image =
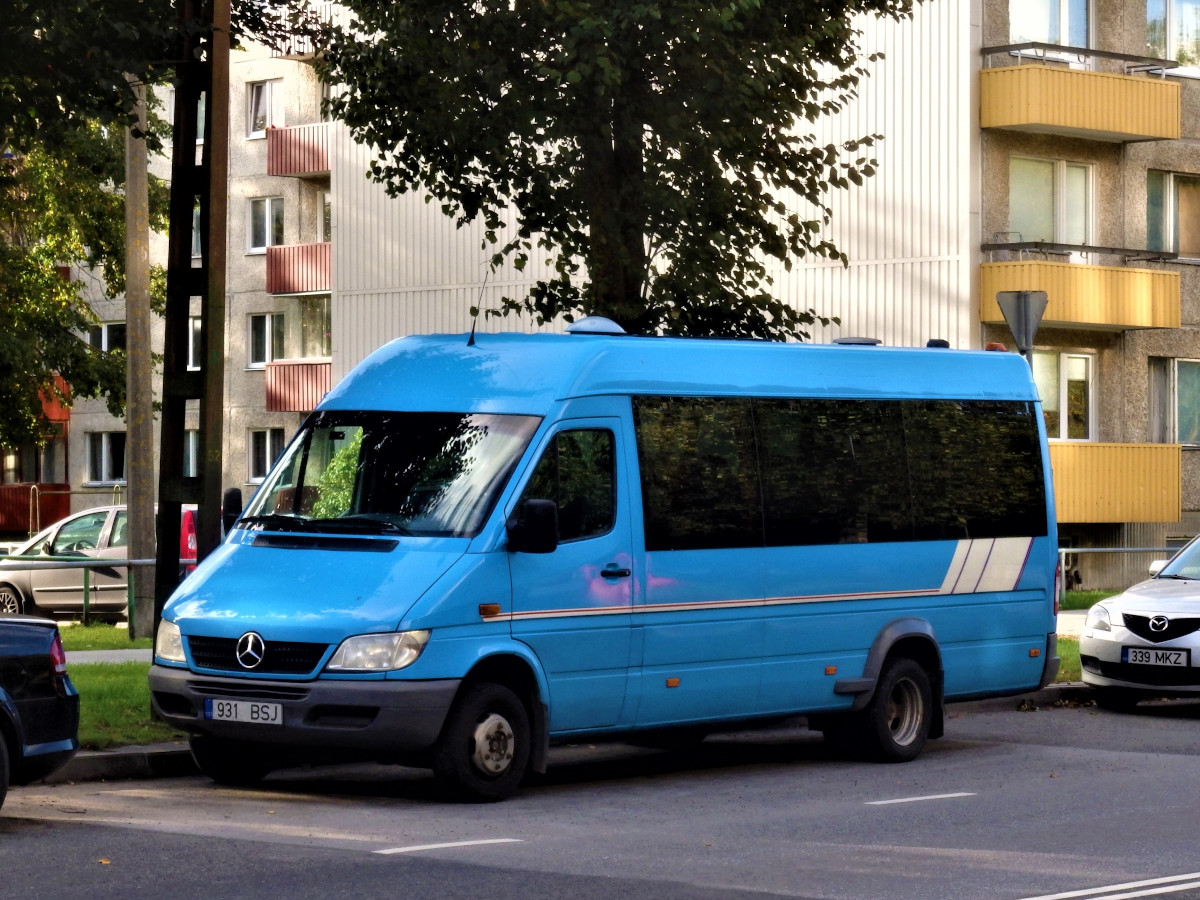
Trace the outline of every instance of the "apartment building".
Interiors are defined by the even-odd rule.
[[[815,263],[775,273],[777,289],[792,303],[841,320],[814,333],[815,341],[862,335],[912,347],[938,337],[959,348],[1014,342],[994,297],[999,290],[1046,291],[1048,304],[1030,360],[1044,399],[1064,545],[1084,548],[1165,547],[1200,531],[1200,399],[1200,53],[1200,29],[1186,0],[925,0],[909,22],[862,21],[864,50],[885,53],[844,113],[814,126],[823,142],[879,133],[877,174],[861,186],[834,194],[831,236],[851,263]],[[411,333],[468,331],[472,305],[487,309],[544,273],[534,270],[489,272],[479,229],[457,227],[419,194],[391,198],[367,177],[371,156],[339,122],[323,122],[308,48],[277,52],[256,48],[235,52],[231,68],[225,483],[253,489],[288,436],[329,387],[384,341]],[[76,408],[69,433],[72,486],[109,488],[122,424]],[[1079,555],[1068,560],[1087,587],[1124,586],[1144,571],[1146,556]],[[513,319],[477,322],[482,330],[531,327]],[[105,311],[106,324],[119,325],[120,310]]]

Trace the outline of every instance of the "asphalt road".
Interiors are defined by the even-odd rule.
[[[1006,900],[1153,896],[1200,899],[1200,811],[1195,800],[1200,758],[1200,704],[1167,704],[1124,716],[1076,705],[1021,710],[1014,701],[952,707],[946,739],[932,743],[915,763],[889,766],[847,762],[829,756],[817,735],[799,729],[710,739],[692,753],[651,752],[620,745],[558,748],[550,772],[501,805],[442,803],[427,772],[371,766],[277,772],[257,790],[222,789],[199,777],[14,788],[0,816],[0,859],[6,900],[55,896],[134,898],[246,897],[631,898],[787,897]]]

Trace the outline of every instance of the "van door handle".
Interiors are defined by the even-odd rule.
[[[620,568],[616,563],[610,563],[602,571],[602,577],[607,578],[617,578],[630,577],[632,573],[629,568]]]

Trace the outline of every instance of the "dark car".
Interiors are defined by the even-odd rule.
[[[0,615],[0,802],[2,806],[10,783],[21,785],[43,778],[68,763],[78,748],[79,699],[77,691],[67,675],[66,656],[56,622],[47,619],[18,615]]]

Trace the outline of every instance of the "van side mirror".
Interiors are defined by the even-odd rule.
[[[526,499],[520,503],[506,524],[509,552],[552,553],[558,545],[558,527],[557,506],[554,501],[542,499]]]
[[[241,488],[232,487],[226,489],[223,495],[222,510],[222,520],[223,534],[231,531],[243,509],[243,501]]]

